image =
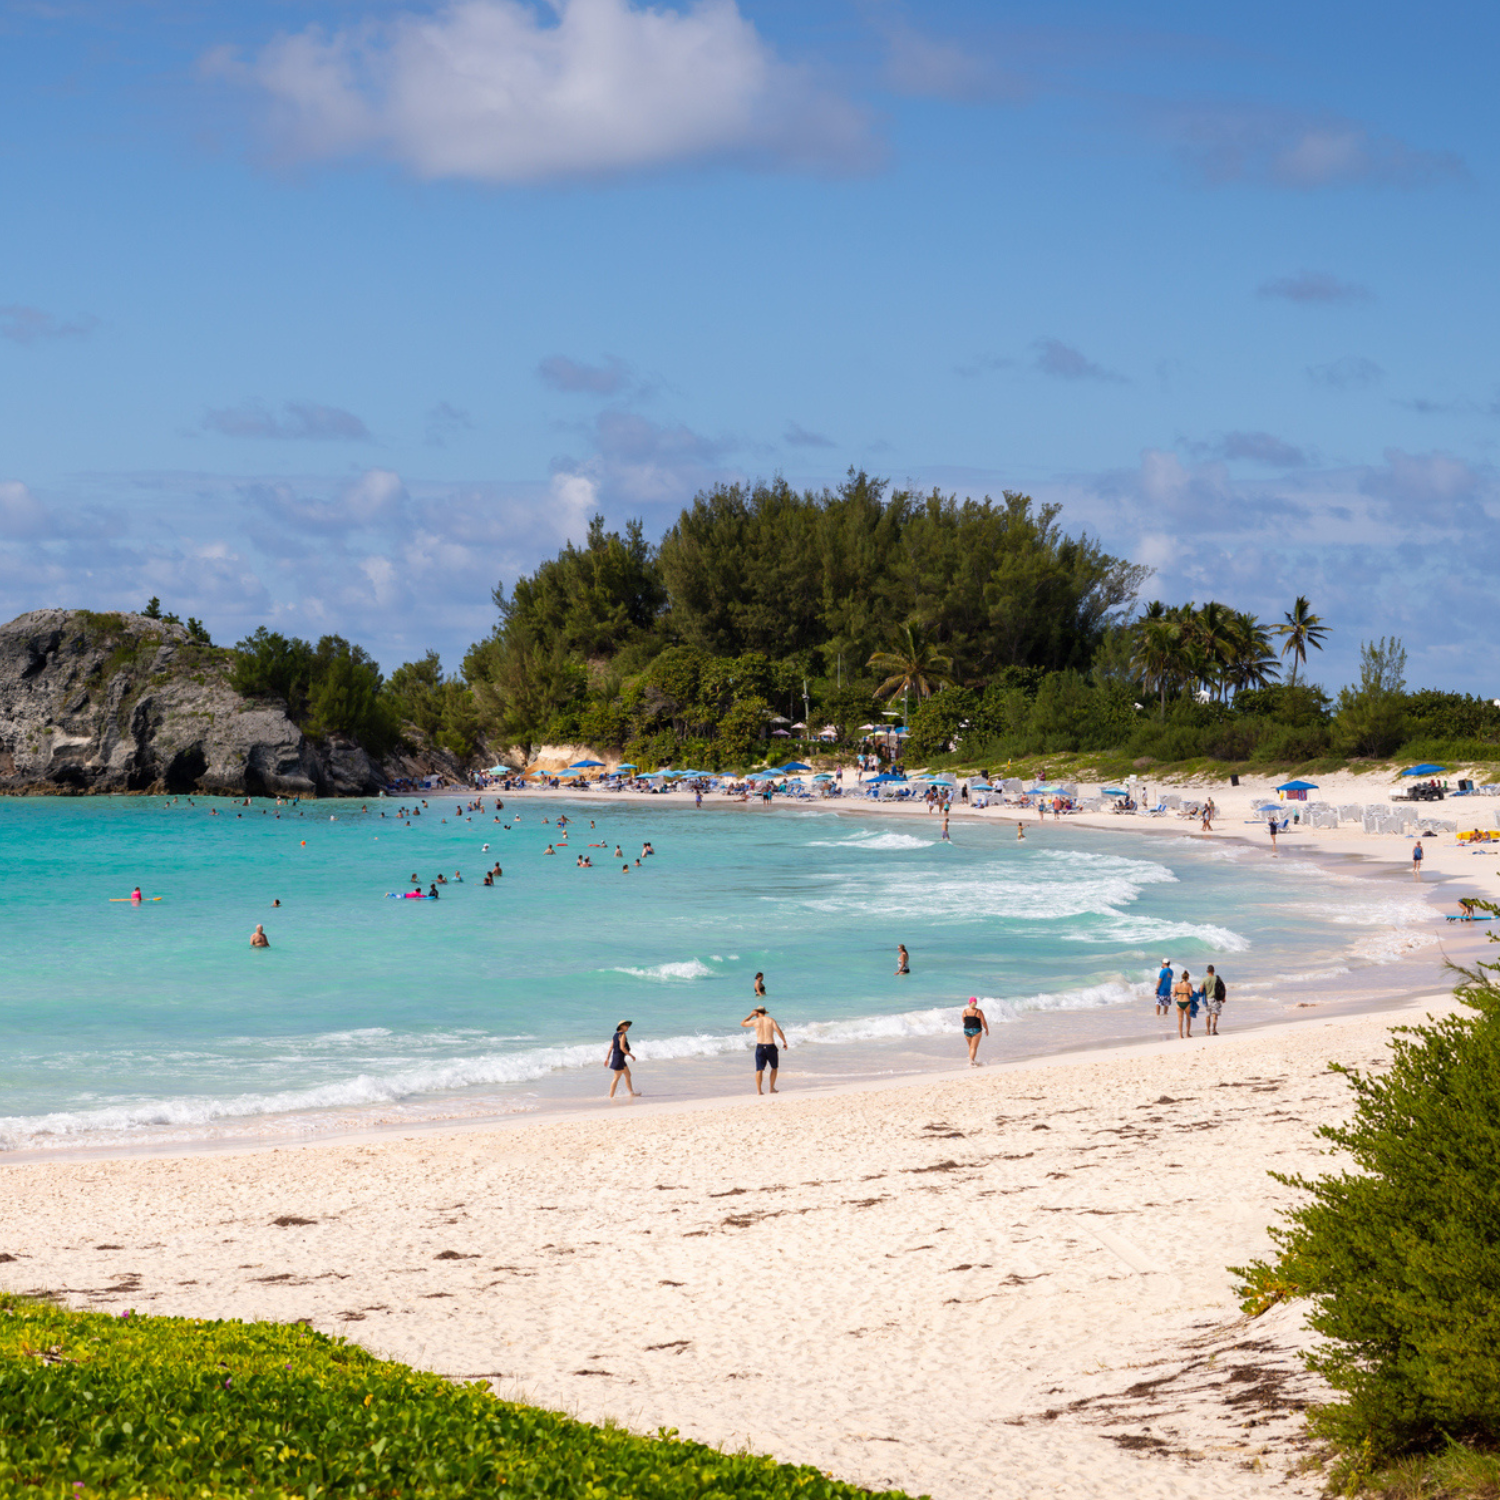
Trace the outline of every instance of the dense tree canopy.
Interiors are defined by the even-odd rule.
[[[853,472],[839,489],[798,493],[784,481],[718,487],[697,497],[653,549],[634,522],[621,537],[596,517],[583,547],[569,546],[506,594],[497,588],[498,626],[464,661],[487,730],[522,743],[583,737],[585,725],[618,741],[670,730],[680,738],[712,740],[725,713],[754,697],[788,720],[813,712],[844,730],[874,711],[870,695],[890,671],[871,667],[871,658],[915,633],[945,666],[939,678],[980,685],[1003,668],[1086,669],[1148,572],[1111,556],[1089,538],[1063,533],[1056,508],[1007,491],[1000,502],[887,491],[886,482]]]

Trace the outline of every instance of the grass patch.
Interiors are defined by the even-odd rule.
[[[1363,1493],[1385,1500],[1500,1500],[1500,1455],[1493,1451],[1477,1450],[1454,1442],[1442,1452],[1404,1459],[1366,1480]],[[1340,1476],[1335,1470],[1334,1485],[1338,1484]]]
[[[653,1439],[496,1399],[481,1384],[457,1385],[296,1325],[136,1317],[78,1312],[0,1294],[0,1494],[71,1500],[96,1495],[174,1500],[281,1500],[360,1496],[423,1500],[521,1496],[584,1500],[623,1496],[684,1500],[754,1497],[848,1500],[871,1493],[808,1468],[677,1440],[673,1429]]]

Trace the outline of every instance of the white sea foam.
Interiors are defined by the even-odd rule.
[[[866,832],[836,840],[814,840],[809,842],[808,847],[819,848],[846,848],[875,851],[921,848],[927,848],[939,841],[897,832]]]
[[[1177,882],[1169,868],[1147,861],[1062,851],[1038,851],[1037,861],[992,860],[948,870],[926,865],[878,865],[868,870],[837,872],[830,877],[828,889],[810,897],[766,896],[773,903],[790,899],[807,908],[837,915],[879,908],[913,919],[996,918],[1059,920],[1112,913],[1133,903],[1146,886]]]
[[[1215,925],[1178,922],[1132,914],[1105,913],[1059,934],[1063,941],[1117,945],[1126,944],[1147,949],[1195,947],[1220,952],[1245,952],[1251,947],[1250,940],[1230,929]]]
[[[413,1063],[384,1072],[367,1071],[300,1089],[123,1101],[42,1115],[0,1117],[0,1149],[76,1146],[83,1140],[148,1129],[194,1130],[227,1121],[396,1104],[418,1097],[453,1094],[462,1090],[529,1083],[557,1071],[599,1068],[602,1047],[590,1042]],[[845,1045],[861,1041],[937,1035],[957,1029],[961,1006],[954,1005],[883,1016],[866,1016],[787,1027],[789,1040],[800,1045]],[[1149,985],[1118,980],[1057,993],[982,1000],[992,1023],[1015,1021],[1028,1012],[1084,1009],[1132,1002],[1149,995]],[[632,1040],[632,1050],[643,1063],[713,1057],[747,1051],[753,1042],[742,1031],[731,1034],[700,1033]]]
[[[639,978],[661,981],[684,981],[710,977],[714,971],[697,958],[684,961],[668,962],[645,968],[638,968],[625,966],[613,968],[607,972],[623,973]]]

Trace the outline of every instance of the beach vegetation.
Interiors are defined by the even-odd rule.
[[[389,693],[377,664],[366,650],[337,635],[325,635],[315,644],[301,638],[284,636],[263,626],[236,644],[228,682],[241,696],[278,700],[303,731],[317,740],[337,736],[353,740],[375,755],[385,754],[401,741],[401,710],[414,697],[431,663],[427,658],[403,679],[403,695]],[[462,719],[454,718],[453,736],[461,740]],[[444,686],[439,675],[434,694],[441,695]]]
[[[1423,1025],[1395,1028],[1389,1067],[1376,1073],[1334,1063],[1354,1093],[1352,1121],[1318,1131],[1353,1167],[1314,1178],[1271,1174],[1304,1197],[1272,1232],[1276,1259],[1237,1269],[1246,1312],[1259,1312],[1278,1299],[1306,1299],[1308,1324],[1323,1341],[1304,1357],[1337,1394],[1310,1416],[1311,1429],[1331,1446],[1335,1487],[1354,1493],[1409,1455],[1453,1463],[1455,1450],[1493,1454],[1500,1449],[1500,1181],[1494,1166],[1500,1150],[1500,964],[1480,964],[1462,974],[1456,995],[1466,1009]],[[1500,906],[1481,900],[1477,908],[1500,916]]]
[[[805,1467],[682,1441],[668,1428],[651,1438],[495,1398],[483,1383],[459,1385],[384,1359],[300,1325],[158,1318],[71,1311],[47,1304],[0,1295],[0,1493],[58,1500],[87,1496],[259,1500],[366,1495],[450,1500],[485,1495],[532,1495],[574,1500],[764,1497],[768,1500],[850,1500],[872,1493]]]
[[[391,673],[384,690],[388,707],[399,723],[413,725],[431,742],[462,758],[473,756],[478,744],[478,714],[473,695],[461,678],[445,675],[438,652],[431,650],[418,660],[404,664]]]
[[[1112,556],[1086,534],[1064,531],[1059,508],[1012,491],[978,501],[893,487],[854,469],[836,489],[796,491],[784,480],[719,486],[699,494],[655,544],[637,519],[614,531],[595,515],[583,538],[494,594],[496,624],[449,677],[432,651],[384,680],[362,648],[331,636],[315,644],[261,628],[235,647],[232,685],[245,694],[279,699],[308,733],[348,735],[378,755],[397,742],[437,744],[463,758],[566,744],[641,764],[731,769],[780,754],[846,754],[904,717],[911,733],[900,749],[906,763],[1012,763],[1030,758],[1085,757],[1111,775],[1148,763],[1164,774],[1224,775],[1259,769],[1319,772],[1401,756],[1449,764],[1500,761],[1500,706],[1460,694],[1406,690],[1400,640],[1365,643],[1359,682],[1332,694],[1306,676],[1308,664],[1326,645],[1332,628],[1303,595],[1273,623],[1221,601],[1137,601],[1150,571]],[[895,745],[877,735],[872,744],[889,757]]]

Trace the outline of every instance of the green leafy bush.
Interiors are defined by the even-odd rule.
[[[1239,1270],[1248,1311],[1289,1295],[1311,1298],[1309,1324],[1325,1341],[1307,1358],[1341,1396],[1318,1411],[1312,1424],[1342,1454],[1342,1476],[1356,1485],[1377,1465],[1406,1452],[1437,1450],[1452,1441],[1484,1447],[1500,1445],[1500,1038],[1500,965],[1481,965],[1466,974],[1457,996],[1477,1013],[1395,1030],[1391,1068],[1382,1076],[1336,1065],[1355,1091],[1355,1116],[1347,1127],[1324,1127],[1319,1133],[1352,1159],[1355,1170],[1312,1180],[1272,1175],[1310,1195],[1272,1234],[1280,1252],[1273,1266],[1261,1262]]]
[[[482,1385],[457,1386],[298,1326],[126,1317],[68,1311],[0,1296],[0,1493],[54,1500],[84,1496],[282,1500],[369,1495],[414,1500],[545,1497],[551,1500],[604,1500],[616,1496],[686,1500],[764,1497],[768,1500],[852,1500],[868,1492],[832,1480],[817,1470],[679,1441],[671,1431],[651,1440],[616,1428],[596,1428],[547,1411],[495,1400]]]

